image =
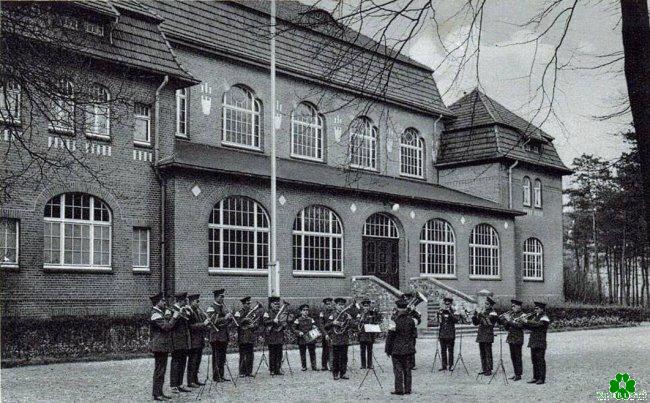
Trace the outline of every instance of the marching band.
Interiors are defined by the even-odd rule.
[[[204,385],[198,378],[205,338],[211,345],[212,381],[217,382],[231,381],[226,376],[226,356],[231,330],[236,332],[239,355],[239,377],[254,377],[255,346],[261,331],[269,356],[269,371],[272,376],[282,376],[283,347],[286,335],[293,335],[300,351],[302,371],[308,371],[307,352],[311,369],[317,371],[316,343],[320,340],[322,346],[321,371],[331,370],[334,380],[348,380],[348,349],[352,335],[356,335],[360,347],[361,369],[373,370],[373,345],[378,334],[382,333],[382,315],[369,299],[349,302],[344,298],[325,298],[319,313],[315,315],[308,304],[300,305],[296,312],[292,312],[289,303],[277,297],[269,297],[267,310],[258,302],[251,308],[251,297],[240,298],[241,308],[234,313],[224,303],[225,289],[218,289],[213,292],[214,300],[205,311],[199,305],[199,294],[176,293],[173,304],[169,305],[161,292],[151,297],[150,348],[154,357],[154,368],[152,394],[154,400],[167,400],[172,398],[162,393],[168,358],[171,353],[170,386],[173,394],[186,393]],[[511,380],[518,381],[523,376],[522,353],[525,329],[530,331],[529,344],[533,366],[533,378],[527,383],[544,384],[546,379],[545,351],[547,330],[550,322],[543,303],[535,302],[535,313],[523,314],[521,301],[512,299],[510,311],[498,315],[494,309],[495,301],[488,297],[484,309],[473,311],[470,322],[479,327],[476,340],[479,345],[482,370],[479,374],[491,375],[493,370],[492,349],[495,325],[500,325],[509,333],[505,342],[509,345],[514,374]],[[399,297],[389,322],[385,351],[392,361],[395,378],[395,390],[391,393],[399,395],[411,393],[411,372],[415,367],[417,326],[422,320],[415,307],[426,298],[417,292]],[[444,305],[437,313],[442,363],[441,371],[453,371],[454,361],[455,326],[462,319],[468,319],[469,312],[453,311],[453,298],[444,297]],[[182,384],[186,374],[186,387]]]

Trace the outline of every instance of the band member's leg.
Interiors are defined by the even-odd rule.
[[[367,357],[367,368],[372,368],[373,366],[373,347],[374,343],[373,342],[369,342],[367,345],[366,353]]]
[[[367,347],[367,343],[365,342],[359,342],[360,359],[361,363],[361,369],[366,368],[366,359],[367,353],[366,355]]]
[[[246,352],[247,351],[246,344],[239,344],[238,346],[239,360],[239,367],[238,365],[239,376],[246,376],[247,360],[248,358]]]
[[[182,382],[182,373],[180,369],[181,363],[183,356],[182,351],[178,350],[172,352],[171,364],[170,371],[170,386],[172,388],[181,386]]]
[[[487,343],[479,343],[480,358],[482,371],[483,373],[486,372],[486,353],[485,344]]]
[[[449,362],[448,369],[452,371],[454,364],[454,353],[455,339],[452,339],[448,341],[448,350]]]
[[[345,345],[341,346],[341,350],[342,348],[341,356],[340,371],[340,375],[343,376],[345,375],[347,371],[348,357],[348,345]]]
[[[247,373],[249,376],[253,374],[253,369],[255,357],[254,349],[255,345],[253,344],[248,344],[248,352],[247,354],[249,358],[248,361],[248,369]]]
[[[223,343],[220,342],[218,346],[218,358],[219,372],[221,376],[221,380],[225,378],[225,365],[227,349],[227,342]]]
[[[415,361],[416,355],[414,354],[410,356],[411,364],[411,369],[416,369],[416,363]],[[414,341],[414,347],[417,342],[417,337]]]
[[[444,339],[439,339],[440,347],[441,359],[442,365],[442,369],[447,369],[448,367],[448,362],[453,360],[453,357],[449,357],[449,361],[448,358],[448,347],[447,349],[448,344],[448,340]]]
[[[163,392],[163,388],[165,375],[166,371],[168,353],[164,352],[155,352],[154,355],[154,370],[153,379],[152,396],[157,397],[162,396]]]
[[[544,382],[545,382],[546,372],[545,351],[547,349],[539,349],[538,357],[539,369],[540,380]]]
[[[190,353],[190,350],[183,350],[183,356],[181,362],[181,364],[179,370],[179,386],[181,386],[183,382],[183,378],[187,369]]]
[[[407,394],[411,393],[412,381],[412,368],[407,365],[405,366],[404,377],[404,393]],[[411,357],[410,360],[413,364],[415,362],[413,357]]]
[[[305,370],[306,370],[307,366],[306,361],[306,353],[307,345],[305,344],[299,344],[300,359],[301,361],[302,369]]]
[[[486,353],[487,361],[487,367],[489,372],[491,372],[493,369],[493,360],[492,347],[492,343],[487,343],[486,345],[487,349]]]
[[[399,393],[404,393],[404,373],[405,367],[410,365],[410,361],[411,360],[404,356],[400,356],[392,355],[392,360],[394,375],[395,391]],[[404,358],[407,358],[405,361]]]
[[[187,385],[194,384],[195,358],[196,349],[191,349],[189,350],[188,351],[187,368],[186,379]]]
[[[536,349],[531,348],[530,353],[531,353],[531,357],[533,372],[533,380],[538,380],[540,379],[539,370],[539,366],[537,360]]]
[[[329,352],[330,347],[329,342],[328,343],[323,336],[322,343],[321,361],[322,369],[324,370],[328,369],[329,362],[330,358],[330,350]]]
[[[332,374],[335,379],[339,377],[340,373],[341,358],[341,352],[340,347],[342,346],[332,346]]]
[[[219,373],[218,360],[218,344],[217,342],[213,342],[211,343],[212,351],[212,362],[213,372],[212,377],[214,381],[215,381],[219,380],[222,374]]]
[[[517,376],[518,375],[516,357],[517,351],[517,345],[513,344],[508,344],[509,348],[512,365],[515,376]]]
[[[310,362],[312,370],[317,370],[316,357],[316,349],[315,342],[311,342],[307,346],[309,353]]]

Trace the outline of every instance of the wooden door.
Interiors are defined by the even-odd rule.
[[[399,239],[393,238],[367,237],[363,237],[363,274],[375,276],[396,288],[399,289]]]

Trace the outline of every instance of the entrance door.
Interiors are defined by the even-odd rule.
[[[393,238],[387,238],[371,237],[363,236],[363,275],[373,275],[384,281],[399,290],[399,239]]]

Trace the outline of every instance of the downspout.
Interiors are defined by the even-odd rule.
[[[437,135],[437,126],[443,116],[441,113],[438,118],[434,121],[434,147],[432,151],[432,163],[434,166],[437,160],[439,149],[439,145],[441,140],[439,135]],[[439,183],[439,179],[438,170],[434,168],[434,170],[436,177],[435,183],[437,184]]]
[[[160,291],[165,293],[166,253],[166,233],[165,229],[166,199],[166,181],[160,173],[158,168],[158,164],[160,160],[160,131],[159,127],[160,117],[160,94],[163,89],[169,82],[169,76],[166,74],[161,84],[157,89],[155,95],[154,118],[154,161],[156,175],[160,185],[160,202],[159,211],[160,217],[159,222],[160,226],[159,230],[160,236],[159,242],[160,248],[160,268],[161,272]]]

